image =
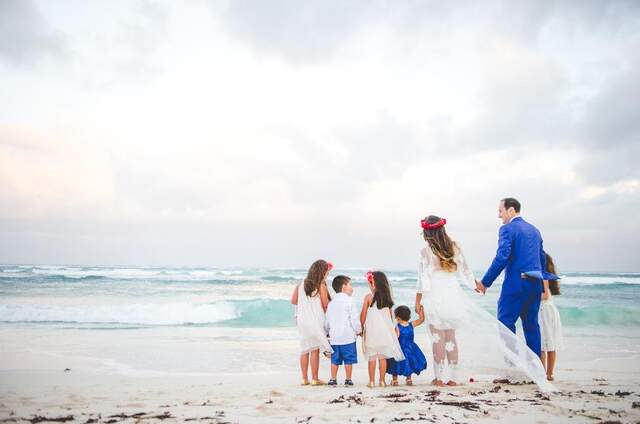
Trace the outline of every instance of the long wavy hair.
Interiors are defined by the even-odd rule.
[[[321,283],[323,282],[329,268],[328,264],[325,260],[319,259],[312,263],[304,280],[304,290],[307,296],[317,296],[319,293]]]
[[[391,293],[390,285],[386,276],[383,272],[375,271],[371,274],[373,274],[375,284],[375,288],[371,304],[371,306],[376,305],[378,309],[382,309],[386,307],[392,308],[394,304]]]
[[[456,245],[447,234],[444,226],[434,229],[423,229],[423,237],[428,244],[431,250],[440,260],[442,269],[448,272],[455,272],[457,269],[457,265],[454,260],[455,253],[454,249]],[[440,216],[430,215],[424,219],[430,224],[433,224],[441,220]]]
[[[560,284],[559,280],[549,280],[549,290],[552,295],[560,295]],[[545,252],[546,260],[546,271],[557,275],[555,265],[552,257]]]

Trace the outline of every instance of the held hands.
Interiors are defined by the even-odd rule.
[[[483,285],[481,281],[477,280],[475,282],[476,286],[475,291],[480,294],[484,295],[486,292],[487,288]]]

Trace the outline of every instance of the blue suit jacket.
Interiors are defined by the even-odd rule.
[[[502,226],[499,231],[499,242],[496,256],[481,281],[486,287],[490,287],[504,268],[505,270],[505,277],[501,295],[517,294],[523,290],[523,284],[532,284],[521,277],[522,273],[542,278],[542,273],[546,268],[546,261],[541,234],[537,228],[520,217],[515,217],[511,222]],[[540,292],[543,285],[539,284]]]

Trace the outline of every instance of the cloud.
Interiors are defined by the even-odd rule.
[[[65,39],[58,33],[51,30],[35,2],[31,0],[3,0],[0,4],[0,58],[6,63],[21,67],[32,67],[45,59],[54,59],[59,60],[66,59],[68,55],[68,47]]]

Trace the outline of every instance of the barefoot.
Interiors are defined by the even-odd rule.
[[[413,384],[412,379],[406,379],[406,385],[409,386],[413,386]]]
[[[456,381],[450,380],[446,383],[447,386],[451,386],[451,387],[459,385],[455,382]]]
[[[439,387],[443,387],[444,385],[445,384],[441,381],[443,380],[435,379],[433,380],[432,380],[431,384]]]
[[[547,380],[550,381],[554,381],[554,376],[552,375],[547,375]]]

